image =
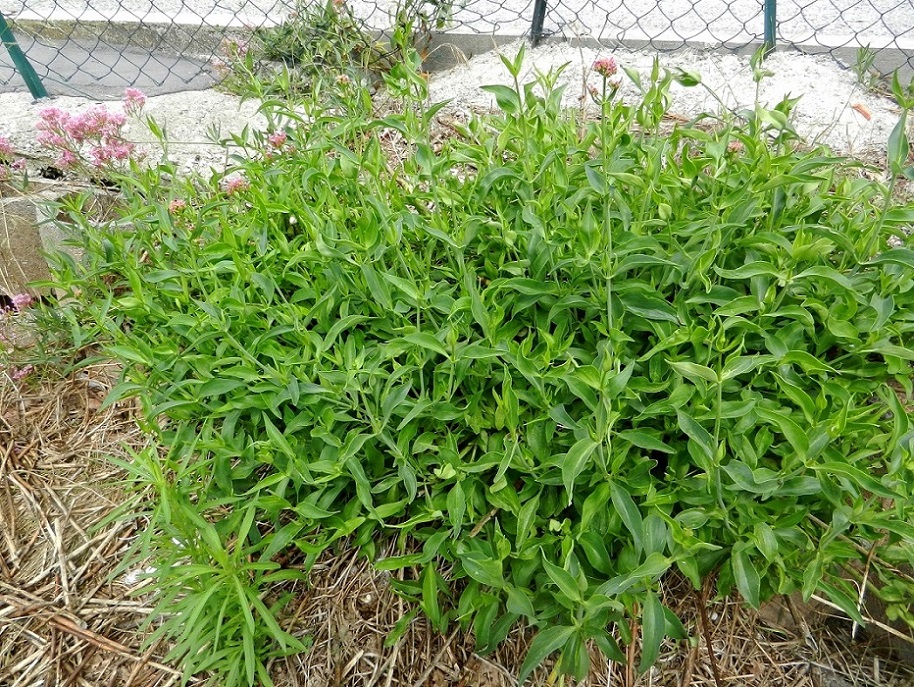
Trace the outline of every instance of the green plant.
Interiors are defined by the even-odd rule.
[[[349,83],[330,111],[312,103],[308,120],[280,103],[267,105],[272,131],[240,139],[249,149],[225,178],[163,185],[154,173],[124,180],[125,209],[116,229],[83,226],[84,264],[61,259],[55,271],[70,319],[103,336],[107,351],[124,364],[124,379],[107,402],[136,394],[148,427],[168,451],[164,460],[150,453],[130,469],[157,492],[139,546],[155,560],[158,607],[191,672],[209,668],[221,685],[267,681],[264,660],[301,647],[279,621],[279,588],[343,542],[360,547],[379,569],[404,571],[390,583],[443,631],[454,623],[474,631],[480,651],[492,650],[518,623],[538,629],[520,679],[558,650],[556,672],[581,678],[589,669],[591,644],[615,661],[625,660],[618,644],[640,644],[639,671],[655,662],[663,637],[687,634],[657,593],[662,575],[675,569],[698,589],[708,579],[755,606],[775,593],[822,593],[859,622],[851,575],[867,548],[881,541],[895,560],[914,560],[910,399],[914,252],[904,228],[914,221],[914,207],[893,204],[885,186],[855,174],[858,164],[820,149],[804,151],[789,122],[791,100],[709,128],[692,123],[662,131],[673,76],[656,65],[648,79],[629,69],[641,100],[625,103],[605,80],[599,119],[586,122],[563,110],[555,73],[521,84],[522,55],[504,61],[515,85],[489,87],[501,114],[475,118],[439,147],[431,145],[431,123],[440,106],[428,106],[416,57],[394,66],[385,83],[409,105],[400,113],[375,120],[364,91]],[[377,560],[383,539],[399,541],[402,554]],[[890,236],[906,247],[884,250]],[[410,154],[393,155],[391,140]]]
[[[311,91],[317,82],[338,78],[343,80],[368,75],[375,79],[406,58],[407,52],[414,49],[424,53],[430,41],[432,29],[442,29],[449,19],[453,1],[449,0],[429,3],[408,1],[397,5],[392,14],[393,24],[387,32],[376,32],[369,29],[344,0],[325,0],[317,3],[300,1],[293,12],[278,26],[257,28],[250,40],[227,39],[222,46],[223,57],[216,62],[223,79],[223,86],[233,91],[291,95]]]
[[[851,67],[857,79],[858,83],[868,90],[875,91],[883,91],[885,84],[885,78],[874,66],[877,55],[876,51],[868,46],[857,48],[855,62]]]

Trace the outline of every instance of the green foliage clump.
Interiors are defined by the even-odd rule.
[[[231,177],[202,184],[167,185],[155,174],[125,182],[123,218],[83,234],[84,263],[60,259],[57,285],[75,297],[67,314],[75,329],[96,331],[125,369],[113,399],[136,395],[168,456],[147,453],[125,468],[156,491],[139,549],[156,560],[162,631],[177,637],[188,670],[233,670],[220,684],[265,682],[264,661],[303,646],[279,626],[280,586],[333,547],[355,544],[382,570],[405,570],[394,585],[443,632],[453,623],[472,629],[481,651],[492,650],[518,624],[539,628],[521,677],[556,650],[559,670],[580,678],[589,670],[589,645],[622,662],[619,645],[640,641],[640,670],[655,661],[663,638],[687,633],[657,593],[661,576],[675,570],[698,588],[709,578],[754,606],[780,592],[822,593],[859,621],[850,575],[875,541],[886,565],[914,560],[911,385],[914,255],[904,228],[914,221],[914,207],[892,205],[887,187],[856,174],[855,164],[821,149],[804,150],[789,123],[790,100],[769,111],[758,107],[732,123],[706,119],[664,130],[672,76],[655,68],[635,103],[623,102],[611,88],[600,98],[601,116],[588,120],[564,111],[554,75],[520,84],[520,58],[507,62],[516,86],[491,86],[502,112],[475,118],[444,144],[433,145],[430,128],[438,107],[425,107],[425,83],[415,70],[399,64],[386,81],[408,103],[404,112],[376,119],[366,95],[350,83],[334,108],[307,118],[276,105],[271,136],[254,134]],[[391,539],[401,544],[401,556],[377,557]]]
[[[450,18],[453,0],[415,1],[398,2],[392,14],[390,28],[385,31],[374,31],[356,14],[345,0],[323,0],[316,2],[300,0],[293,11],[278,25],[257,28],[248,41],[227,40],[222,45],[223,59],[217,60],[223,87],[241,94],[261,95],[265,92],[286,96],[295,93],[309,93],[319,84],[333,79],[368,76],[378,79],[395,65],[404,61],[408,50],[416,50],[423,54],[428,50],[432,31],[443,29]]]

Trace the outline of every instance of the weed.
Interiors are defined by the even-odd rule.
[[[649,79],[627,69],[642,94],[634,103],[618,98],[614,63],[600,61],[599,118],[585,122],[562,110],[555,73],[521,83],[522,54],[504,61],[514,86],[489,86],[501,113],[472,118],[454,139],[433,146],[429,129],[440,106],[428,106],[416,56],[394,65],[385,82],[409,107],[376,120],[358,84],[335,84],[335,107],[267,105],[271,131],[244,139],[250,155],[208,182],[163,182],[151,172],[125,181],[122,219],[107,227],[82,226],[83,263],[59,258],[55,267],[62,316],[124,364],[124,378],[106,402],[138,395],[146,425],[168,452],[164,460],[151,451],[126,467],[158,496],[146,508],[138,550],[156,560],[157,614],[190,673],[208,669],[220,685],[269,683],[265,663],[307,643],[281,624],[281,583],[301,577],[322,553],[352,542],[382,570],[403,570],[391,583],[443,632],[454,623],[474,631],[480,652],[494,649],[518,624],[538,629],[520,678],[558,651],[557,671],[580,678],[588,672],[591,643],[613,661],[625,660],[619,644],[640,645],[639,671],[653,664],[664,637],[684,638],[686,630],[657,593],[663,574],[676,569],[699,590],[709,578],[755,607],[774,594],[820,593],[861,622],[848,570],[878,542],[892,562],[914,560],[910,398],[914,256],[905,228],[914,222],[914,206],[892,204],[890,188],[852,175],[855,164],[821,149],[804,151],[790,123],[791,99],[709,130],[687,123],[661,133],[674,76],[655,65]],[[904,125],[889,144],[893,174],[908,174]],[[413,153],[391,164],[387,142],[394,137]],[[399,541],[401,554],[378,559],[384,540]]]
[[[880,92],[885,92],[886,80],[883,74],[874,68],[875,60],[877,56],[877,52],[868,46],[857,48],[855,62],[851,67],[856,77],[859,84],[869,91]]]
[[[316,3],[302,1],[278,26],[257,28],[249,40],[229,39],[223,42],[222,55],[215,63],[224,87],[234,92],[249,93],[253,87],[263,94],[278,95],[311,92],[316,82],[364,76],[377,80],[406,58],[409,50],[417,50],[423,54],[427,49],[433,29],[442,29],[449,19],[453,2],[449,0],[431,3],[410,1],[398,4],[392,14],[392,28],[382,32],[371,31],[344,0],[324,0]]]

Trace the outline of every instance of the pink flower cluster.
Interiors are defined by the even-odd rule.
[[[28,364],[20,368],[16,367],[12,368],[11,376],[12,380],[16,381],[20,381],[34,371],[34,367],[32,364]]]
[[[33,302],[33,297],[28,293],[24,292],[10,296],[13,308],[17,311],[21,311],[29,307]]]
[[[123,104],[125,113],[129,116],[138,116],[146,104],[146,96],[141,90],[134,88],[127,88],[124,93]]]
[[[295,147],[288,139],[288,134],[284,131],[276,131],[267,135],[265,148],[263,152],[263,156],[266,160],[270,160],[281,154],[294,151]]]
[[[33,297],[28,293],[23,292],[9,296],[10,305],[5,307],[0,306],[0,319],[7,316],[13,316],[24,311],[32,305],[34,301]]]
[[[247,56],[247,55],[250,50],[250,46],[248,42],[237,38],[224,38],[220,45],[220,49],[223,54],[229,57],[242,59]]]
[[[41,146],[57,151],[58,156],[54,164],[62,169],[66,169],[88,159],[89,164],[97,168],[105,167],[128,159],[134,150],[134,145],[123,138],[122,129],[126,122],[125,114],[111,112],[102,106],[97,106],[79,114],[72,114],[55,107],[45,108],[39,112],[40,121],[36,125],[38,132],[36,139]],[[126,89],[124,96],[124,112],[133,116],[139,114],[147,98],[139,89]]]
[[[0,135],[0,181],[6,181],[11,177],[13,172],[22,172],[25,168],[25,162],[24,158],[16,157],[16,151],[9,139],[4,136]]]
[[[236,175],[222,179],[221,184],[222,190],[229,196],[243,192],[250,188],[250,181],[242,175]]]
[[[606,78],[608,78],[616,74],[618,70],[618,65],[613,57],[600,57],[594,61],[592,68],[596,73]]]

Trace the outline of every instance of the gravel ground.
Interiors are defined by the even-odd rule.
[[[554,0],[550,0],[544,29],[566,35],[584,35],[604,39],[683,39],[713,43],[755,41],[763,36],[762,0]],[[914,4],[909,0],[777,0],[780,38],[787,41],[839,47],[853,41],[860,45],[914,47]],[[260,24],[279,21],[295,6],[297,0],[0,0],[0,11],[11,18],[20,14],[123,21],[205,23],[217,25]],[[534,0],[457,0],[453,26],[454,31],[522,36],[530,27]],[[388,24],[397,0],[348,0],[356,14],[378,29]]]
[[[760,103],[771,108],[787,96],[801,98],[794,111],[796,128],[808,139],[823,142],[837,151],[854,155],[869,155],[884,151],[888,136],[900,113],[892,101],[862,89],[853,74],[838,67],[831,59],[789,52],[777,52],[768,57],[763,66],[774,74],[763,80],[759,95]],[[690,51],[659,56],[662,65],[672,70],[681,68],[701,73],[704,86],[688,88],[673,84],[672,114],[691,117],[703,112],[718,113],[722,106],[708,91],[715,92],[732,112],[754,106],[756,92],[748,57],[709,51]],[[431,77],[430,96],[433,101],[452,100],[451,109],[490,108],[495,107],[494,97],[477,86],[488,83],[511,83],[495,51],[472,58],[467,64]],[[588,48],[574,49],[558,42],[527,51],[527,79],[537,70],[543,73],[566,65],[560,82],[567,86],[565,101],[568,106],[579,106],[585,73],[598,55],[597,51]],[[617,50],[612,52],[621,65],[634,67],[643,75],[648,75],[656,52]],[[621,95],[632,100],[637,94],[634,85],[624,77]],[[504,54],[513,55],[520,45],[516,43],[503,48]],[[596,75],[589,75],[589,84],[600,85]],[[869,120],[854,108],[860,105],[870,116]]]
[[[762,82],[760,102],[771,107],[787,95],[802,97],[794,113],[797,129],[809,139],[821,141],[846,154],[871,156],[881,154],[899,113],[891,101],[863,90],[852,75],[827,58],[777,52],[764,63],[775,74]],[[241,131],[245,126],[264,127],[265,121],[257,112],[257,103],[211,89],[150,97],[145,111],[166,127],[172,160],[185,172],[201,172],[225,166],[226,150],[207,142],[207,132],[215,126],[224,137]],[[447,111],[458,114],[494,108],[493,96],[479,89],[480,85],[511,82],[496,53],[492,52],[477,56],[465,64],[430,77],[430,97],[432,101],[450,100]],[[661,64],[672,69],[679,67],[699,72],[705,85],[719,95],[728,109],[735,111],[755,103],[755,86],[746,56],[695,51],[660,56]],[[561,82],[567,86],[565,97],[568,107],[579,107],[586,72],[597,54],[594,50],[571,48],[565,44],[547,44],[527,52],[526,79],[536,71],[546,72],[567,64]],[[0,134],[7,135],[19,150],[34,157],[41,153],[34,142],[34,125],[44,104],[34,104],[25,93],[0,94],[0,112],[8,113],[0,123]],[[674,84],[672,114],[690,117],[703,112],[719,112],[722,106],[702,87],[685,88]],[[651,51],[614,51],[614,55],[621,65],[633,67],[646,75],[656,54]],[[127,130],[127,136],[143,145],[152,159],[161,154],[141,125],[134,122]],[[80,111],[95,104],[90,100],[61,96],[53,101],[54,106],[70,111]],[[636,95],[634,86],[625,77],[621,95],[632,100]],[[504,54],[514,55],[520,42],[504,47]],[[589,84],[598,85],[596,75],[588,74]],[[854,106],[870,115],[869,121]]]

